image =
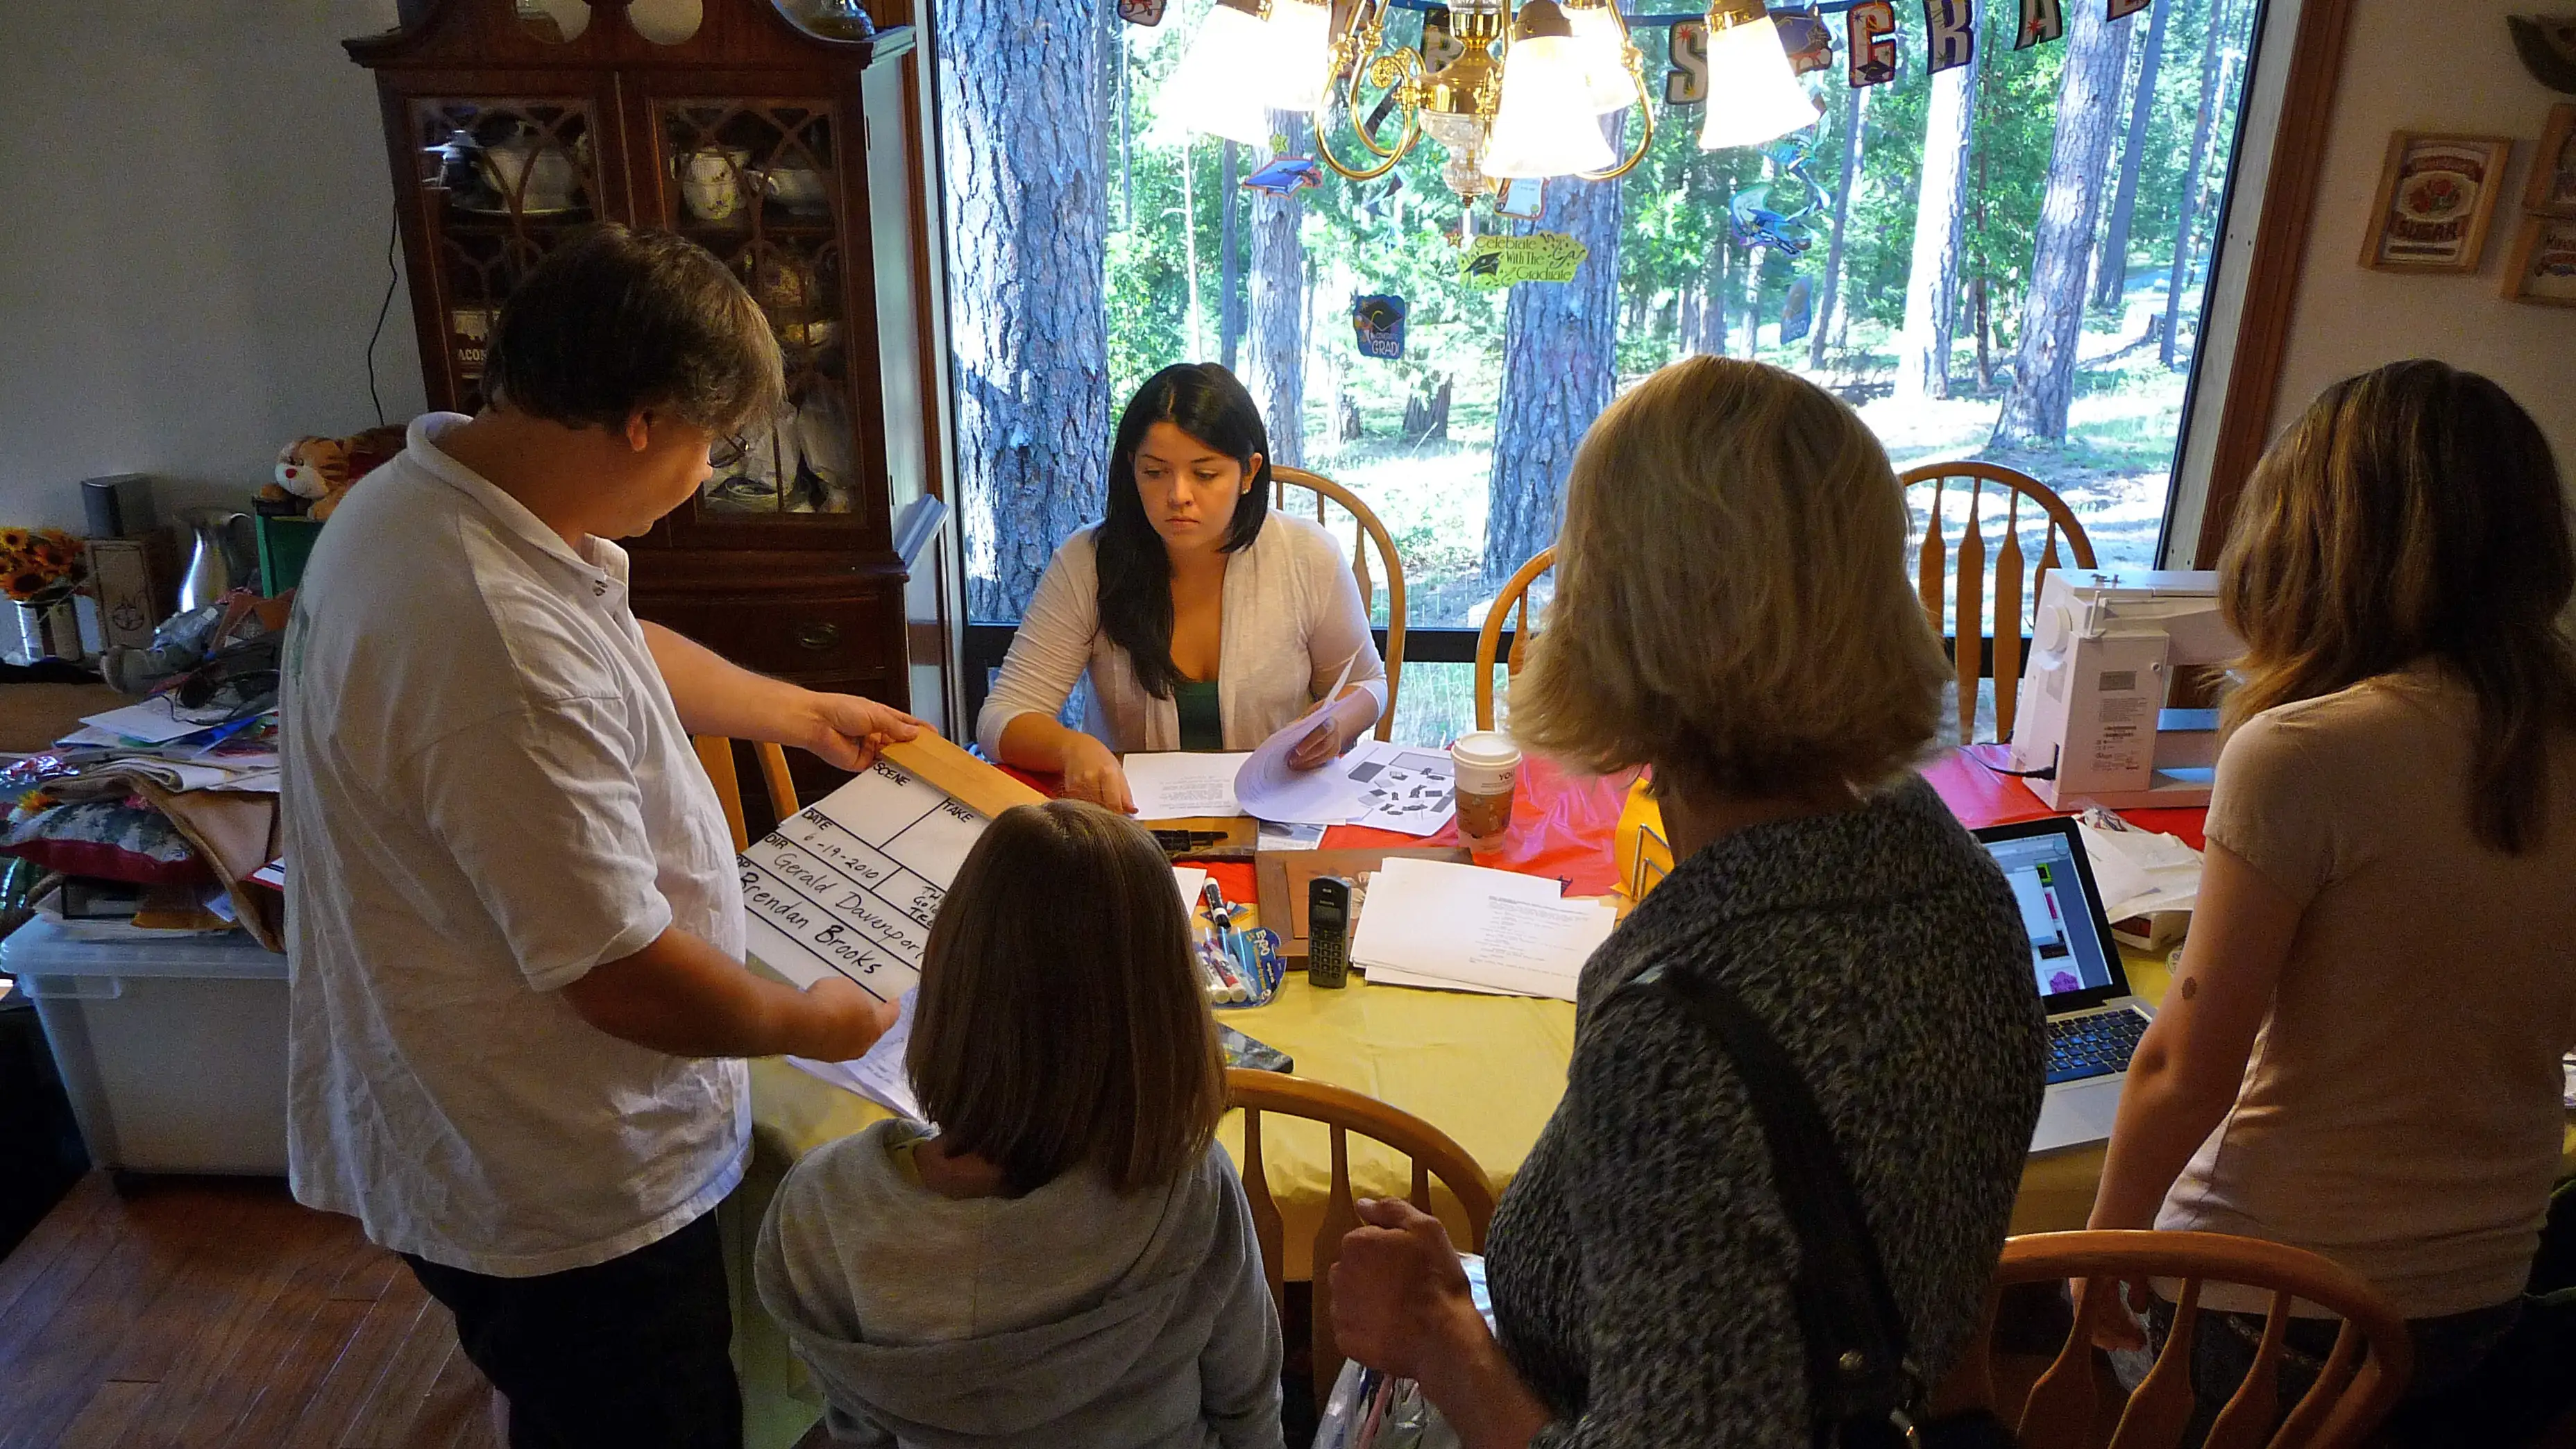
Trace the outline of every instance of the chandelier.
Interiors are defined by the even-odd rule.
[[[1273,110],[1313,116],[1318,160],[1349,180],[1368,181],[1387,174],[1427,136],[1445,151],[1444,182],[1466,204],[1497,194],[1503,183],[1520,178],[1617,179],[1644,159],[1656,128],[1641,55],[1614,0],[1497,0],[1452,0],[1446,46],[1388,47],[1385,22],[1396,0],[1356,0],[1338,28],[1331,0],[1218,0],[1166,90],[1165,109],[1185,127],[1260,147],[1271,145]],[[1818,111],[1794,73],[1761,0],[1715,0],[1708,14],[1709,98],[1699,141],[1703,149],[1758,144],[1815,121]],[[1619,134],[1634,137],[1622,153],[1604,132],[1603,119],[1634,106],[1639,124],[1619,123]],[[1332,141],[1336,118],[1345,119],[1364,151],[1346,155]]]

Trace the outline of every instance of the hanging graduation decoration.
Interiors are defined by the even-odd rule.
[[[2155,0],[2106,0],[2106,18],[2111,21],[2117,21],[2150,8]]]
[[[2027,49],[2037,44],[2059,40],[2064,36],[2065,24],[2061,0],[2020,0],[2020,21],[2014,46],[2016,50]]]
[[[1167,10],[1167,0],[1117,0],[1116,11],[1122,21],[1142,27],[1153,27],[1159,25]]]
[[[1706,22],[1698,19],[1685,19],[1670,26],[1668,48],[1670,67],[1665,82],[1664,97],[1668,106],[1698,105],[1707,99],[1708,60]]]
[[[1358,350],[1362,356],[1381,359],[1399,359],[1404,355],[1406,326],[1409,312],[1407,300],[1396,294],[1373,294],[1354,297],[1351,314]]]
[[[1846,14],[1849,86],[1857,88],[1887,84],[1895,79],[1898,69],[1897,47],[1892,37],[1897,29],[1892,0],[1858,0]]]
[[[1929,73],[1936,74],[1971,63],[1975,57],[1976,0],[1923,0]]]
[[[1783,46],[1791,58],[1794,75],[1802,75],[1831,69],[1834,63],[1833,45],[1829,31],[1813,7],[1809,6],[1803,10],[1774,12],[1773,17]]]
[[[1803,275],[1793,280],[1785,296],[1779,326],[1779,344],[1785,347],[1805,339],[1811,330],[1813,319],[1811,280]]]

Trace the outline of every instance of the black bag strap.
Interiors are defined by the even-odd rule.
[[[1723,984],[1657,965],[1634,977],[1619,994],[1660,995],[1682,1004],[1733,1063],[1747,1090],[1773,1165],[1773,1178],[1800,1249],[1791,1289],[1803,1337],[1819,1445],[1913,1441],[1926,1387],[1908,1356],[1908,1336],[1850,1176],[1800,1072],[1764,1024]]]

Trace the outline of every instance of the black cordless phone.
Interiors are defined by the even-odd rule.
[[[1322,988],[1343,988],[1347,981],[1350,887],[1345,881],[1328,875],[1311,878],[1308,888],[1308,975],[1311,986]]]

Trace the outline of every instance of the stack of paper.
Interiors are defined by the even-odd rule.
[[[1551,879],[1412,857],[1390,857],[1372,878],[1350,953],[1370,982],[1574,1000],[1582,966],[1615,926],[1615,911],[1608,901],[1563,900],[1561,883]]]
[[[2079,830],[2108,921],[2116,922],[2153,912],[2191,910],[2196,899],[2201,869],[2201,855],[2176,837],[2138,829],[2109,811],[2095,809],[2078,819]]]

